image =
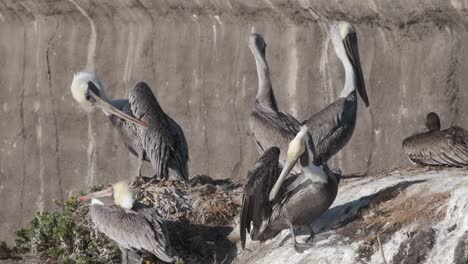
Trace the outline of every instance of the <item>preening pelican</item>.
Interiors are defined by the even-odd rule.
[[[139,164],[137,174],[141,177],[141,169],[143,164],[143,160],[150,161],[156,176],[162,179],[167,179],[169,174],[168,169],[170,168],[176,171],[179,177],[185,181],[188,181],[188,170],[187,163],[189,158],[187,143],[182,128],[170,117],[163,111],[149,86],[143,82],[138,83],[132,91],[128,99],[122,99],[112,100],[107,97],[102,84],[93,73],[80,72],[74,75],[71,90],[74,99],[87,109],[98,107],[108,116],[114,126],[119,130],[125,145],[131,153],[138,157]]]
[[[453,126],[444,130],[440,130],[441,127],[439,118],[437,114],[431,111],[426,117],[426,122],[425,124],[428,132],[416,134],[403,140],[403,147],[411,162],[424,166],[431,165],[462,166],[468,166],[468,131],[458,126]]]
[[[128,252],[132,253],[145,251],[154,255],[161,260],[165,262],[174,262],[175,258],[174,251],[170,244],[170,241],[165,227],[157,212],[154,208],[145,208],[141,205],[134,205],[131,189],[125,182],[119,182],[102,191],[96,192],[79,198],[79,202],[92,199],[90,212],[92,220],[98,230],[117,243],[122,252],[122,263],[141,263],[142,259],[140,255],[136,260],[129,257]],[[112,196],[116,205],[106,205],[97,198],[107,196]]]
[[[250,129],[255,139],[258,150],[260,154],[271,147],[276,146],[285,151],[280,154],[280,163],[283,164],[286,157],[285,149],[287,149],[289,141],[292,140],[300,129],[300,123],[288,113],[278,111],[277,105],[270,80],[269,69],[266,59],[266,44],[263,37],[259,34],[251,34],[249,41],[249,46],[255,58],[258,77],[258,89],[254,108],[250,115],[249,121],[250,125]]]
[[[312,136],[315,147],[315,161],[320,164],[325,163],[346,145],[352,136],[356,124],[357,106],[357,98],[356,89],[367,107],[369,103],[362,72],[360,62],[356,32],[353,26],[346,22],[335,22],[331,28],[331,38],[335,52],[343,64],[345,71],[345,82],[344,87],[338,99],[319,112],[302,122],[309,127],[309,131]]]
[[[252,240],[265,241],[274,237],[281,231],[289,228],[294,241],[294,246],[297,251],[302,251],[312,246],[311,241],[315,235],[309,224],[319,217],[331,206],[337,195],[339,178],[326,167],[314,165],[313,161],[309,159],[306,166],[301,166],[301,173],[287,177],[294,165],[304,154],[308,152],[308,157],[313,157],[313,150],[309,147],[314,145],[309,142],[311,138],[305,125],[290,143],[287,152],[287,157],[285,165],[281,172],[279,166],[280,149],[276,147],[271,147],[263,153],[251,171],[249,171],[246,185],[244,191],[240,217],[240,232],[242,249],[245,249],[246,232],[249,232]],[[308,225],[310,232],[310,236],[306,243],[298,243],[295,237],[294,228]]]

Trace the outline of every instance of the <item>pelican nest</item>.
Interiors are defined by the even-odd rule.
[[[136,197],[140,202],[157,209],[162,218],[166,220],[172,244],[181,258],[186,263],[221,263],[226,260],[234,258],[236,254],[236,244],[228,238],[233,229],[235,216],[239,213],[242,199],[243,184],[233,182],[229,180],[215,180],[205,175],[194,175],[187,185],[179,181],[168,180],[144,185],[135,190]]]

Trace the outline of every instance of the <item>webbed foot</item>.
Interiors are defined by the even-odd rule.
[[[310,238],[310,236],[307,240],[307,242],[302,243],[298,243],[296,240],[294,243],[294,248],[298,253],[302,253],[308,249],[309,249],[313,247],[315,243],[311,240],[312,241],[308,241]]]

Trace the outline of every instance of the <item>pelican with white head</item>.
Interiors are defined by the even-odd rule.
[[[309,135],[307,131],[308,130],[307,126],[302,126],[300,130],[295,137],[289,144],[287,152],[287,156],[285,164],[283,169],[279,177],[271,191],[269,197],[270,201],[275,199],[279,191],[282,184],[286,178],[289,173],[295,165],[300,157],[304,154],[307,148],[310,161],[312,159],[313,155],[309,148]]]
[[[350,23],[343,21],[338,21],[331,25],[331,39],[336,53],[343,64],[345,71],[345,83],[344,88],[339,97],[346,97],[357,88],[357,91],[366,105],[366,107],[369,106],[369,101],[366,90],[361,67],[356,31],[354,27]]]
[[[118,244],[121,251],[122,263],[143,263],[144,257],[140,254],[143,252],[151,253],[164,262],[174,262],[176,258],[175,252],[171,246],[168,234],[163,222],[155,208],[147,207],[141,204],[134,206],[134,202],[132,192],[130,187],[125,181],[120,181],[101,191],[92,193],[79,198],[79,202],[91,199],[90,217],[96,229]],[[112,205],[106,205],[97,198],[107,196],[112,196],[116,206]]]
[[[106,95],[102,84],[94,73],[86,72],[77,72],[74,76],[70,89],[73,97],[81,106],[88,111],[90,111],[95,107],[99,107],[107,116],[114,115],[120,118],[144,127],[148,127],[148,124],[125,113],[118,108],[122,105],[128,102],[124,100],[110,100]]]

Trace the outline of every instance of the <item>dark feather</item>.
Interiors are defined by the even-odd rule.
[[[437,165],[460,166],[468,166],[468,132],[462,128],[454,126],[445,130],[439,131],[431,131],[414,135],[405,139],[403,142],[404,149],[410,160],[420,165]]]
[[[240,230],[241,244],[243,249],[245,248],[246,232],[259,235],[265,227],[261,224],[267,220],[271,214],[271,204],[268,197],[270,192],[279,176],[278,160],[280,151],[277,147],[273,147],[266,150],[261,156],[255,165],[253,169],[248,172],[247,181],[244,191],[243,200],[240,216]],[[251,230],[251,225],[253,222],[253,230]]]
[[[357,103],[356,92],[352,92],[350,95],[344,98],[339,98],[319,112],[304,121],[303,124],[308,126],[308,130],[312,137],[315,149],[314,163],[319,164],[325,163],[348,143],[351,138],[354,131],[356,120]]]
[[[144,155],[145,159],[151,162],[155,175],[167,180],[169,173],[168,168],[175,170],[180,177],[185,181],[189,178],[187,163],[189,158],[188,151],[188,146],[183,132],[180,126],[174,120],[164,113],[153,93],[148,85],[143,82],[139,82],[135,87],[131,93],[129,99],[129,104],[132,115],[148,124],[149,128],[138,127],[132,124],[132,129],[137,130],[138,137],[131,130],[125,133],[127,137],[132,137],[136,142],[131,145],[136,145],[140,144],[144,151]]]
[[[280,154],[280,160],[286,160],[286,151],[288,148],[289,143],[296,135],[300,129],[300,123],[293,117],[287,113],[281,112],[276,112],[270,109],[261,107],[258,103],[249,117],[250,127],[261,155],[266,149],[273,147],[277,147],[283,150]]]

